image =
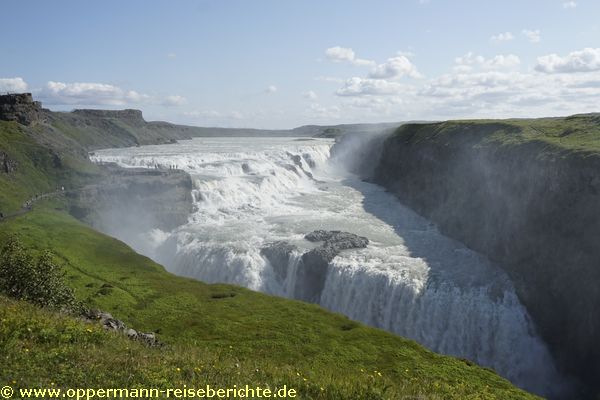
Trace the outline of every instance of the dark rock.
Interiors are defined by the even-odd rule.
[[[366,238],[350,233],[338,231],[334,231],[316,230],[306,235],[304,239],[314,242],[325,241],[324,247],[330,247],[334,249],[338,252],[345,249],[359,248],[363,248],[367,246],[370,241]]]
[[[103,325],[105,329],[110,330],[117,331],[121,331],[125,330],[126,326],[121,320],[118,320],[113,318],[109,318],[102,321],[102,325]]]
[[[139,341],[149,346],[161,346],[162,344],[157,338],[154,333],[143,333],[127,327],[123,321],[116,319],[109,313],[100,310],[88,309],[83,311],[82,316],[86,321],[95,322],[99,322],[107,330],[121,333],[128,337],[131,340]]]
[[[17,162],[13,160],[9,157],[7,153],[0,151],[0,172],[9,174],[17,170]]]
[[[519,296],[563,371],[578,376],[600,391],[600,285],[600,158],[596,153],[577,152],[551,145],[543,141],[508,144],[492,140],[492,134],[506,137],[522,135],[519,128],[509,124],[497,123],[477,124],[461,123],[406,125],[386,141],[374,176],[377,183],[387,188],[405,204],[436,224],[443,233],[484,254],[503,268],[512,278]],[[574,116],[566,119],[578,119],[579,124],[591,124],[590,116]]]
[[[132,237],[140,233],[147,232],[155,228],[165,231],[169,231],[187,222],[189,216],[193,209],[192,188],[193,184],[189,175],[183,171],[177,170],[143,169],[130,169],[120,168],[114,165],[103,165],[107,178],[95,186],[74,193],[74,197],[70,203],[70,210],[72,214],[101,231],[117,238]]]
[[[146,333],[138,332],[138,335],[137,339],[142,342],[150,346],[155,346],[160,344],[156,337],[157,336],[153,333]]]
[[[327,275],[329,263],[343,250],[367,247],[369,242],[367,238],[350,233],[339,231],[331,231],[317,230],[305,235],[306,239],[312,242],[323,242],[321,245],[303,254],[298,262],[295,274],[294,298],[309,302],[318,303],[322,292]],[[296,246],[284,241],[279,241],[269,244],[261,250],[261,254],[270,262],[277,279],[281,283],[285,281],[291,272],[289,268],[292,254],[298,250]]]
[[[293,245],[283,241],[279,241],[270,244],[261,249],[261,253],[270,263],[275,273],[278,280],[282,282],[286,279],[288,272],[288,267],[291,255],[297,248]]]
[[[312,242],[325,242],[320,246],[302,255],[300,268],[297,273],[295,292],[295,297],[306,301],[318,303],[323,289],[328,270],[328,265],[341,251],[349,249],[362,248],[366,247],[370,241],[366,238],[350,233],[338,231],[332,231],[316,230],[306,235],[304,238]]]
[[[41,103],[33,100],[31,93],[22,93],[20,94],[12,94],[0,95],[0,120],[11,121],[15,121],[25,125],[30,125],[35,122],[39,121],[41,112],[42,110]]]
[[[287,152],[288,156],[291,158],[295,165],[302,169],[302,157],[298,155],[295,155],[289,152]]]
[[[302,157],[309,166],[311,168],[315,168],[316,164],[314,160],[312,158],[310,154],[306,153],[305,152],[302,156]]]

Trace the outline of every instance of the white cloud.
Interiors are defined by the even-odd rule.
[[[521,61],[518,56],[512,54],[504,55],[497,55],[492,58],[488,59],[482,56],[470,52],[465,55],[457,58],[455,60],[456,65],[454,69],[455,72],[468,72],[478,68],[485,70],[512,69],[519,66]]]
[[[514,35],[510,32],[506,32],[495,35],[494,35],[489,39],[495,42],[501,42],[510,41],[514,39]]]
[[[405,76],[409,76],[415,78],[417,78],[421,76],[412,62],[404,55],[401,55],[388,59],[385,63],[377,65],[368,76],[374,79],[396,79]]]
[[[532,30],[524,29],[522,32],[524,36],[526,36],[528,40],[532,43],[539,43],[541,40],[541,34],[540,30]]]
[[[303,97],[307,99],[313,100],[317,99],[317,95],[314,91],[310,90],[302,93]]]
[[[399,93],[404,86],[397,83],[388,81],[381,79],[372,79],[366,78],[354,77],[347,80],[342,88],[335,92],[339,96],[352,96],[375,95],[391,95]]]
[[[576,1],[565,1],[567,2],[563,2],[563,8],[568,9],[572,9],[577,7],[577,5]]]
[[[186,98],[178,95],[160,96],[152,96],[132,90],[128,90],[111,84],[84,82],[67,83],[63,82],[49,81],[46,86],[37,92],[37,96],[45,103],[51,105],[72,105],[95,106],[113,106],[117,107],[134,106],[138,106],[146,104],[154,104],[169,107],[181,106],[187,102]]]
[[[562,57],[556,54],[552,54],[540,57],[537,58],[537,62],[535,69],[540,72],[549,73],[564,73],[583,72],[596,71],[600,70],[600,48],[586,48],[582,50],[572,52],[567,55],[568,56]]]
[[[477,71],[456,71],[431,80],[421,88],[417,101],[424,107],[429,104],[431,112],[442,112],[444,116],[519,117],[558,115],[582,112],[589,112],[597,109],[597,99],[600,94],[600,76],[592,71],[576,74],[559,74],[551,75],[500,69],[494,70],[481,69]]]
[[[276,93],[278,89],[277,86],[273,85],[269,85],[265,90],[265,92],[270,94],[275,93]]]
[[[178,56],[174,53],[169,53],[168,52],[167,57],[171,59],[174,59]]]
[[[187,103],[187,99],[185,97],[178,95],[172,95],[164,98],[164,99],[161,103],[162,105],[169,106],[179,106],[183,105]]]
[[[345,48],[338,46],[337,46],[326,49],[325,54],[328,59],[335,62],[345,62],[343,61],[351,62],[355,59],[355,55],[354,51],[350,48]]]
[[[375,64],[374,61],[363,59],[357,58],[352,48],[346,48],[338,46],[337,46],[326,49],[325,55],[330,61],[337,62],[347,62],[351,63],[355,65],[364,66],[371,66]]]
[[[0,78],[0,92],[23,92],[27,90],[28,86],[26,82],[20,77],[13,78]]]
[[[489,58],[470,53],[455,59],[455,66],[447,73],[435,78],[419,80],[410,85],[390,79],[375,79],[371,76],[350,78],[335,93],[343,99],[339,102],[341,118],[354,121],[358,115],[371,120],[386,118],[402,119],[489,118],[524,117],[572,114],[597,110],[597,100],[600,96],[600,62],[596,55],[600,50],[586,49],[563,58],[555,56],[547,63],[539,63],[552,72],[564,73],[546,74],[524,70],[520,58],[512,54],[497,55]],[[393,74],[383,74],[379,76],[389,77]]]
[[[81,82],[77,83],[68,83],[49,81],[40,94],[43,100],[51,104],[60,105],[101,105],[122,106],[130,104],[139,104],[149,100],[150,96],[131,90],[126,90],[110,84]]]

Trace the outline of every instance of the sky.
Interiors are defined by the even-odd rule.
[[[0,92],[30,92],[51,110],[71,110],[77,108],[142,109],[147,120],[162,120],[200,126],[291,128],[301,125],[420,120],[560,116],[600,110],[600,0],[397,0],[393,1],[313,0],[289,0],[66,1],[7,1],[2,2],[0,66]]]

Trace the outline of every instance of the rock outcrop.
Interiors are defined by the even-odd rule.
[[[329,263],[343,250],[366,247],[369,242],[367,238],[350,233],[338,231],[331,231],[317,230],[306,235],[305,239],[312,242],[323,242],[320,246],[302,255],[302,267],[297,271],[295,298],[311,302],[318,303],[320,299],[327,275]]]
[[[41,103],[33,100],[31,93],[22,93],[20,94],[12,94],[0,95],[0,120],[11,121],[15,121],[23,125],[30,125],[39,120],[41,111],[42,113]]]
[[[17,162],[11,159],[7,153],[2,151],[0,151],[0,173],[4,173],[9,174],[14,172],[17,168]]]
[[[134,235],[149,231],[155,228],[165,231],[169,231],[187,222],[188,216],[192,212],[193,204],[191,195],[192,183],[190,176],[183,171],[175,170],[135,169],[123,168],[111,164],[103,166],[106,178],[88,189],[71,193],[71,214],[103,232],[121,238],[125,235]]]
[[[514,141],[522,134],[518,126],[498,122],[486,124],[434,124],[405,126],[386,140],[380,161],[374,175],[375,181],[394,193],[401,201],[438,225],[443,233],[486,255],[505,269],[513,279],[519,295],[564,372],[578,376],[591,385],[599,385],[600,365],[600,222],[600,156],[596,153],[575,152],[543,141],[530,140]],[[594,123],[579,119],[575,124]]]
[[[306,235],[305,239],[311,242],[322,242],[321,245],[303,254],[298,262],[297,270],[293,271],[289,270],[290,259],[294,253],[298,251],[297,247],[286,242],[281,241],[270,244],[261,250],[262,255],[269,260],[279,282],[284,282],[290,273],[296,273],[293,298],[315,303],[319,303],[327,275],[329,264],[341,251],[349,249],[363,248],[367,246],[370,241],[366,238],[351,233],[335,231],[316,230]]]
[[[161,346],[162,344],[156,337],[155,333],[146,333],[135,330],[131,328],[127,328],[126,324],[122,321],[115,318],[109,313],[99,310],[90,309],[92,310],[85,310],[82,316],[87,322],[99,322],[106,330],[116,332],[124,335],[131,340],[139,341],[151,347],[157,346]]]

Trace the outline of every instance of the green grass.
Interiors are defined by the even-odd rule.
[[[36,193],[54,190],[60,178],[53,165],[53,154],[50,150],[39,145],[25,134],[19,124],[0,121],[0,151],[7,153],[10,159],[16,163],[16,173],[8,174],[0,171],[0,207],[0,211],[7,213],[19,209],[22,203]]]
[[[18,210],[25,201],[36,194],[56,191],[60,186],[70,187],[82,185],[98,173],[97,168],[85,159],[74,154],[66,148],[54,148],[42,145],[32,137],[32,132],[27,130],[15,122],[0,121],[0,151],[6,153],[11,160],[16,163],[16,170],[9,174],[0,171],[0,211],[6,214]]]
[[[458,138],[457,143],[462,143],[466,141],[486,143],[499,143],[503,145],[522,145],[534,143],[545,145],[545,153],[561,154],[572,153],[579,153],[583,155],[600,155],[600,114],[591,114],[587,115],[579,115],[563,118],[517,119],[495,120],[462,120],[425,124],[407,124],[402,126],[396,131],[395,135],[415,142],[428,140],[441,141]]]
[[[498,384],[491,373],[458,361],[431,355],[430,360],[415,362],[399,362],[397,366],[401,371],[394,373],[367,368],[360,359],[352,364],[327,369],[317,365],[283,364],[266,357],[248,357],[240,353],[241,344],[219,348],[203,346],[189,346],[174,344],[160,348],[149,348],[136,342],[132,342],[118,334],[105,331],[97,325],[82,322],[0,296],[0,344],[2,363],[0,381],[16,388],[46,387],[51,388],[166,388],[203,387],[208,384],[214,387],[253,386],[294,388],[300,393],[298,398],[325,399],[393,399],[408,396],[428,395],[432,399],[512,399],[529,398],[525,394]],[[433,361],[437,361],[436,374],[424,367]],[[398,359],[410,356],[410,351],[396,350]]]

